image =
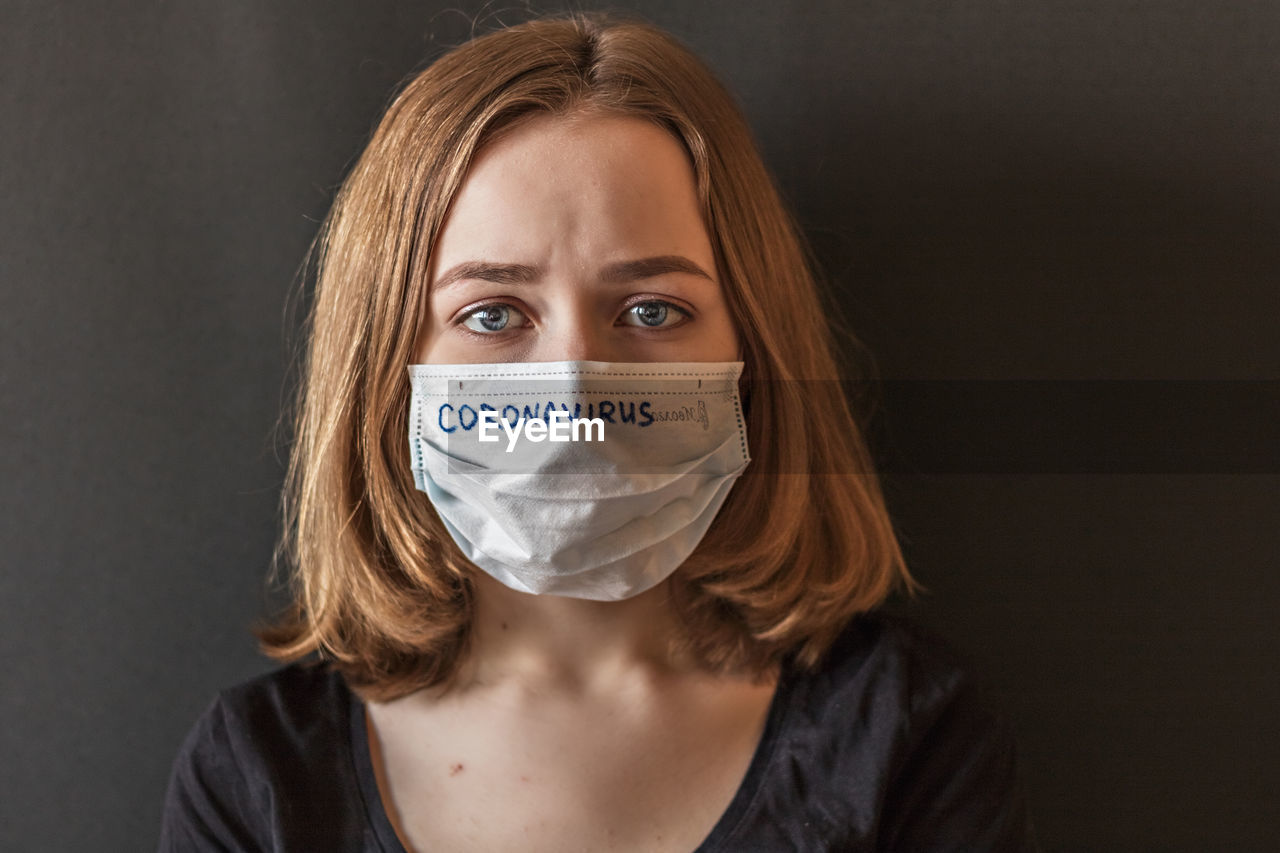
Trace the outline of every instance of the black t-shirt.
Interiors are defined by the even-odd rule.
[[[1010,724],[964,657],[939,637],[904,617],[875,612],[852,619],[820,669],[810,674],[785,666],[762,735],[745,777],[724,814],[694,853],[775,853],[779,851],[1038,851]],[[188,735],[174,764],[164,807],[160,851],[375,851],[404,853],[379,798],[365,728],[363,703],[327,665],[297,662],[219,693]]]

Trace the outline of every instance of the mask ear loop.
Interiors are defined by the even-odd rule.
[[[753,383],[752,370],[752,362],[746,359],[740,346],[738,360],[744,363],[743,371],[738,380],[738,392],[744,420],[749,421],[751,398],[751,387]]]

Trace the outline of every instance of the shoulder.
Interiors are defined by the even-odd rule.
[[[989,703],[975,663],[966,652],[936,632],[911,618],[882,611],[873,611],[855,616],[844,628],[818,666],[803,679],[810,712],[833,716],[835,722],[843,718],[851,703],[863,713],[882,714],[892,727],[921,725],[949,703],[963,697]],[[876,700],[868,704],[869,696]]]
[[[340,674],[322,662],[311,660],[287,665],[219,691],[214,702],[228,721],[246,736],[312,736],[318,734],[331,734],[347,710],[350,693]]]
[[[343,745],[349,693],[340,676],[328,667],[315,662],[297,662],[220,690],[194,724],[182,748],[182,754],[193,760],[236,757],[242,771],[257,770],[268,776],[277,775],[300,762],[307,763]]]
[[[218,691],[191,727],[175,759],[165,800],[160,850],[276,849],[281,840],[307,831],[307,812],[334,822],[352,810],[349,798],[353,785],[343,783],[352,776],[348,729],[350,694],[339,674],[320,664],[299,661]],[[328,826],[342,835],[340,824]]]
[[[881,850],[1036,850],[1012,725],[982,670],[970,654],[933,630],[906,616],[876,611],[855,617],[845,628],[819,667],[801,681],[799,700],[811,727],[806,736],[820,743],[836,783],[830,794],[838,801],[851,795],[841,786],[857,786],[858,811],[876,816],[870,828]]]
[[[878,610],[860,614],[848,622],[824,660],[824,668],[837,678],[852,676],[868,664],[876,669],[910,678],[918,687],[944,689],[973,674],[975,667],[973,659],[959,647],[932,629],[906,616]]]

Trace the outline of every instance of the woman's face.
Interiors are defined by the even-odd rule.
[[[573,360],[628,361],[739,361],[739,344],[718,277],[710,240],[700,216],[692,167],[682,146],[672,135],[645,120],[628,117],[539,115],[485,146],[473,163],[443,225],[432,260],[427,314],[414,349],[417,363],[525,362]]]

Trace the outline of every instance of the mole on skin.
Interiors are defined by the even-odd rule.
[[[450,775],[456,775],[464,769],[464,765],[461,763],[455,763],[451,765],[450,771]]]

